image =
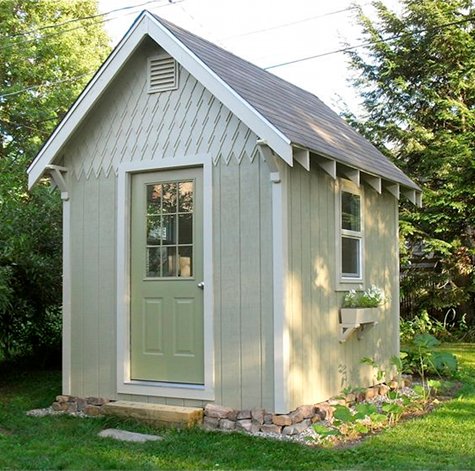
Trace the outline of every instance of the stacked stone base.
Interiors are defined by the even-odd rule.
[[[112,402],[109,399],[94,397],[81,398],[76,396],[62,395],[56,396],[56,400],[51,406],[54,411],[72,413],[83,413],[88,416],[95,417],[104,415],[101,407],[110,402]]]
[[[203,425],[206,430],[236,431],[244,431],[250,433],[278,434],[288,436],[297,435],[303,432],[314,423],[321,421],[331,421],[333,417],[334,406],[338,404],[351,406],[359,402],[369,401],[379,396],[387,396],[390,391],[409,386],[411,382],[410,378],[405,378],[400,381],[394,380],[386,384],[381,384],[367,388],[357,393],[351,393],[316,404],[310,405],[304,405],[287,414],[278,414],[268,413],[263,409],[257,408],[250,410],[238,410],[214,404],[207,404],[204,410],[204,420]]]

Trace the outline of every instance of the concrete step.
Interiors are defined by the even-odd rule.
[[[126,418],[131,418],[149,423],[154,425],[175,428],[183,428],[190,427],[201,424],[203,420],[203,408],[173,406],[160,404],[132,402],[133,401],[117,401],[108,403],[103,406],[103,410],[106,415],[111,415]]]

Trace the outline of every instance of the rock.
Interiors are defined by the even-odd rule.
[[[84,399],[78,398],[76,402],[77,407],[77,411],[84,411],[84,410],[87,405],[87,401]]]
[[[251,416],[254,421],[262,425],[264,422],[264,417],[265,413],[264,409],[259,408],[255,408],[251,410]]]
[[[108,399],[96,397],[87,397],[86,400],[87,404],[95,406],[101,406],[111,401],[108,400]]]
[[[205,416],[203,420],[203,426],[205,430],[216,430],[219,426],[219,421],[220,419],[212,417]]]
[[[51,407],[53,411],[67,411],[68,409],[68,403],[66,402],[54,402]]]
[[[399,385],[398,381],[396,380],[391,380],[388,385],[392,390],[398,389]]]
[[[68,402],[70,400],[70,396],[66,395],[60,395],[56,396],[56,402],[61,403]]]
[[[229,418],[229,416],[237,415],[235,410],[231,408],[218,405],[209,403],[205,407],[205,408],[204,412],[205,416],[217,418],[222,419]]]
[[[401,376],[404,381],[404,386],[407,387],[411,387],[413,382],[413,380],[412,375],[408,374],[405,374]]]
[[[297,411],[299,411],[303,414],[303,418],[306,419],[312,418],[315,414],[315,406],[313,405],[304,405],[297,408]]]
[[[141,443],[149,441],[156,441],[161,440],[164,438],[156,435],[143,434],[131,432],[118,429],[107,429],[99,432],[98,436],[107,438],[111,438],[122,441],[133,442],[137,442]]]
[[[379,392],[379,388],[377,387],[369,387],[371,388],[367,388],[365,392],[365,400],[368,400],[366,401],[373,399],[377,396]]]
[[[92,405],[89,404],[85,406],[84,410],[83,410],[85,414],[91,417],[97,417],[102,415],[102,409],[100,406]]]
[[[383,396],[387,396],[388,392],[390,391],[390,387],[385,384],[381,384],[380,386],[379,384],[379,395]]]
[[[346,405],[346,402],[344,398],[333,398],[328,400],[328,404],[333,405]]]
[[[281,426],[287,426],[292,424],[293,423],[292,420],[289,415],[273,415],[272,421],[274,425]]]
[[[222,430],[235,430],[236,426],[236,422],[228,419],[223,418],[225,419],[220,419],[219,424],[219,428]]]
[[[261,431],[265,433],[271,433],[280,434],[282,429],[283,428],[279,426],[274,424],[263,424],[260,428]]]
[[[317,404],[315,405],[316,409],[316,414],[320,416],[321,420],[330,420],[333,418],[333,414],[334,408],[330,405],[327,403],[320,403],[322,404]]]
[[[301,433],[307,429],[311,424],[311,420],[309,419],[304,420],[304,421],[297,424],[290,425],[283,428],[282,433],[284,435],[296,435]]]
[[[304,420],[304,416],[303,412],[298,409],[296,410],[291,412],[289,415],[292,424],[303,422],[301,421]]]
[[[78,410],[76,402],[68,402],[67,404],[66,402],[67,408],[67,412],[77,412]]]
[[[345,396],[345,403],[349,405],[354,404],[356,401],[356,395],[354,393],[350,393]]]
[[[319,422],[323,420],[319,414],[317,414],[310,419],[312,423],[313,424],[317,422]]]
[[[273,414],[266,413],[264,416],[264,424],[268,425],[273,423]]]
[[[249,410],[242,410],[238,412],[236,418],[238,420],[247,419],[251,419],[251,411]]]
[[[252,420],[250,419],[241,419],[243,420],[238,420],[236,423],[236,430],[246,431],[247,432],[251,432],[252,428]]]

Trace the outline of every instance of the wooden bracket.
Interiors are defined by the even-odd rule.
[[[67,168],[55,165],[49,165],[45,167],[49,172],[49,174],[54,183],[58,188],[61,193],[61,200],[65,201],[69,200],[69,193],[64,175],[68,170]]]
[[[270,180],[274,183],[280,183],[281,179],[279,169],[277,162],[277,158],[265,140],[257,139],[257,146],[262,159],[267,165],[270,171]]]
[[[375,322],[362,323],[352,324],[340,324],[341,331],[339,337],[339,343],[343,343],[355,332],[357,332],[357,337],[359,341],[363,337],[363,333],[367,330],[378,324],[376,320]]]

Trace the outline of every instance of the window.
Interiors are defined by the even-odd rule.
[[[358,189],[351,190],[345,184],[340,191],[340,216],[339,227],[340,225],[339,245],[340,275],[341,281],[361,281],[363,277],[362,263],[363,245],[362,197]]]

